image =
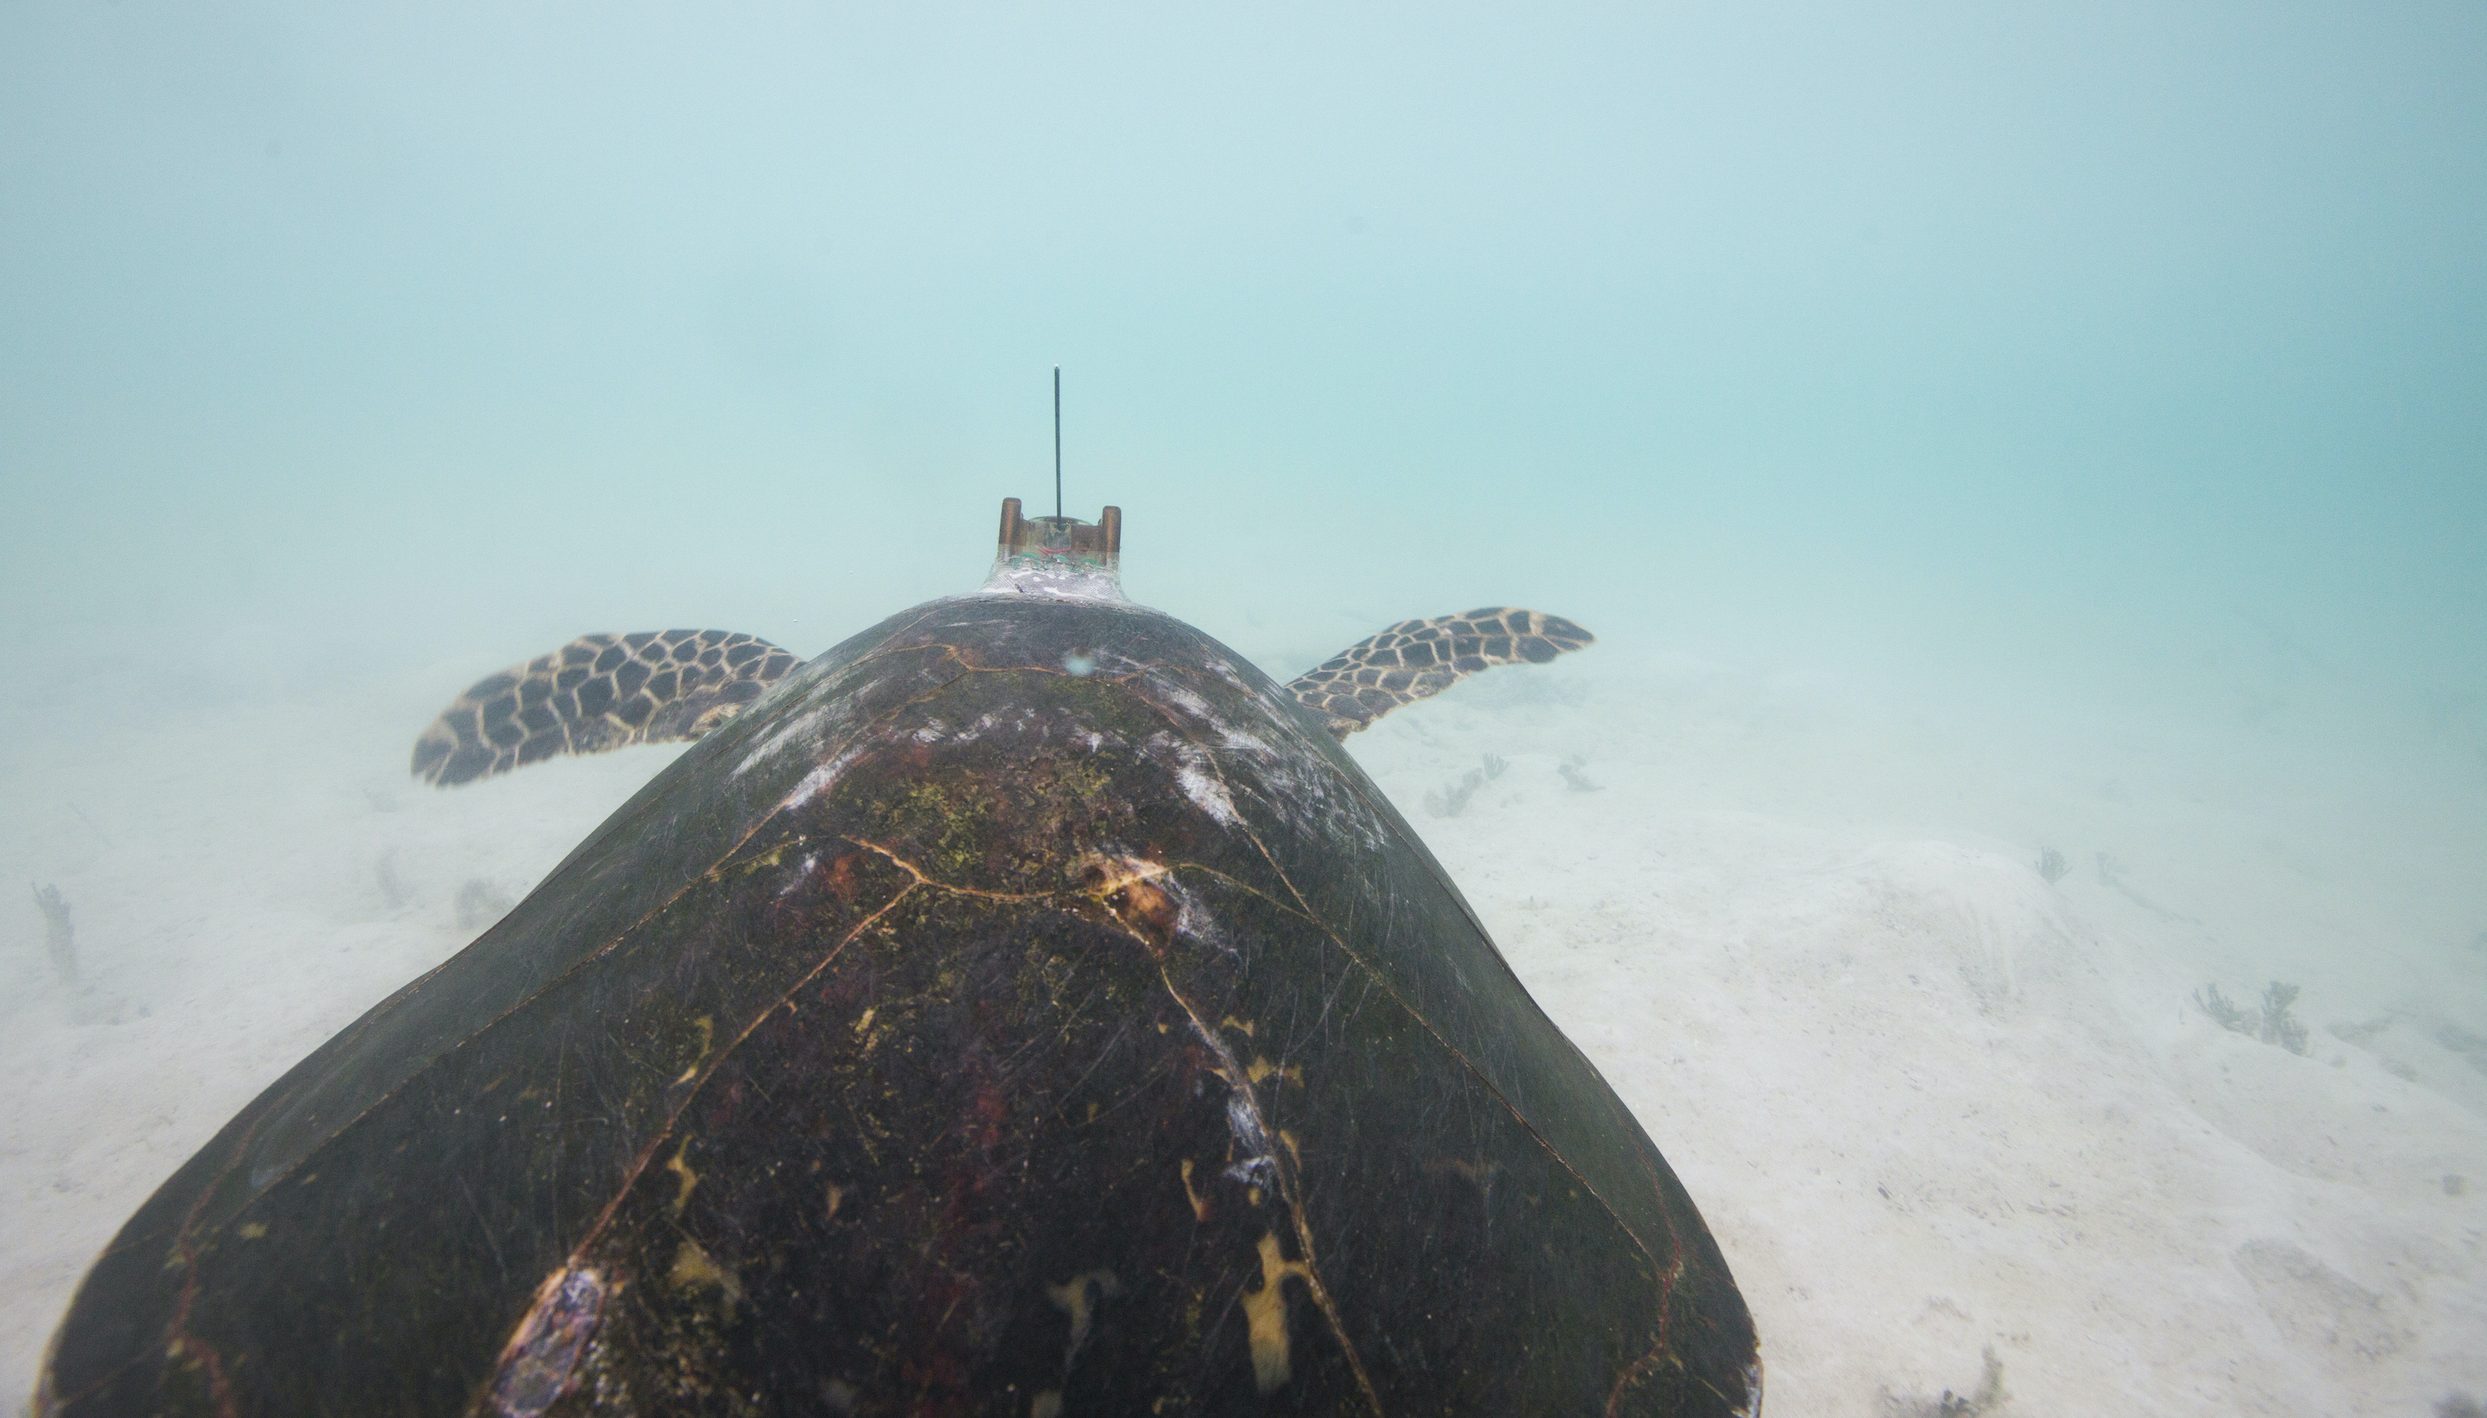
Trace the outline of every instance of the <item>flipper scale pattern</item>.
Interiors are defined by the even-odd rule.
[[[1288,682],[1286,689],[1305,707],[1321,717],[1333,735],[1342,739],[1396,708],[1432,696],[1471,674],[1499,665],[1546,662],[1592,643],[1595,637],[1572,621],[1532,610],[1488,606],[1458,614],[1399,622]]]
[[[445,787],[557,755],[596,752],[634,744],[695,739],[739,712],[797,663],[792,654],[764,639],[737,632],[683,629],[620,635],[587,634],[545,655],[480,680],[454,701],[419,737],[410,762],[413,775]]]

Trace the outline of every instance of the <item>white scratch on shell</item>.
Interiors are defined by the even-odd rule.
[[[1190,800],[1223,826],[1232,827],[1239,825],[1242,819],[1224,784],[1208,769],[1206,756],[1193,745],[1181,745],[1177,782]]]
[[[861,747],[850,747],[828,761],[813,768],[780,804],[778,811],[790,811],[801,807],[834,783],[844,770],[863,754]]]

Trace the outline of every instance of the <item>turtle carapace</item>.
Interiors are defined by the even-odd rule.
[[[1511,608],[1401,623],[1282,684],[1185,624],[1121,598],[1119,519],[1024,518],[1013,500],[986,588],[904,611],[805,663],[761,639],[704,630],[588,637],[469,689],[420,739],[414,771],[453,784],[553,754],[697,738],[473,945],[367,1013],[265,1091],[142,1206],[84,1281],[44,1369],[38,1413],[746,1414],[1756,1414],[1761,1380],[1752,1320],[1697,1209],[1621,1101],[1531,999],[1434,859],[1338,740],[1489,665],[1550,659],[1591,639],[1568,620]]]

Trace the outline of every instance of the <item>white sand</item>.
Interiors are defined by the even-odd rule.
[[[2487,1036],[2487,770],[2472,744],[2422,735],[2349,769],[2321,726],[2234,725],[2193,735],[1865,701],[1841,687],[1602,653],[1541,673],[1495,675],[1360,736],[1356,752],[1418,825],[1549,1011],[1608,1073],[1698,1198],[1759,1318],[1774,1414],[1911,1414],[1979,1385],[1985,1352],[2000,1361],[2005,1414],[2422,1414],[2453,1390],[2487,1395],[2487,1049],[2453,1030]],[[423,790],[402,775],[411,732],[479,665],[396,666],[352,691],[235,682],[171,711],[89,712],[149,694],[33,705],[0,762],[0,883],[56,882],[74,909],[84,991],[54,978],[31,903],[0,907],[0,1120],[0,1389],[23,1393],[84,1265],[161,1179],[274,1076],[395,986],[465,943],[457,897],[471,879],[514,898],[664,760],[655,749],[551,765],[456,793]],[[2302,984],[2309,1057],[2221,1031],[2188,1001],[2207,980],[2245,997],[2275,977]],[[1492,750],[1509,765],[1452,818],[1421,803]],[[2051,887],[2031,865],[2052,844],[2076,869]],[[1572,754],[1597,792],[1570,789],[1558,768]]]

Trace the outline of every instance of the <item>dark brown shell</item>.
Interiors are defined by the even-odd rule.
[[[155,1194],[94,1267],[57,1338],[42,1397],[47,1412],[1214,1414],[1278,1412],[1731,1414],[1759,1406],[1752,1323],[1695,1208],[1619,1100],[1530,1000],[1431,855],[1315,720],[1240,659],[1176,620],[1119,603],[971,595],[906,612],[816,660],[670,766],[481,940],[362,1018],[270,1088]]]

